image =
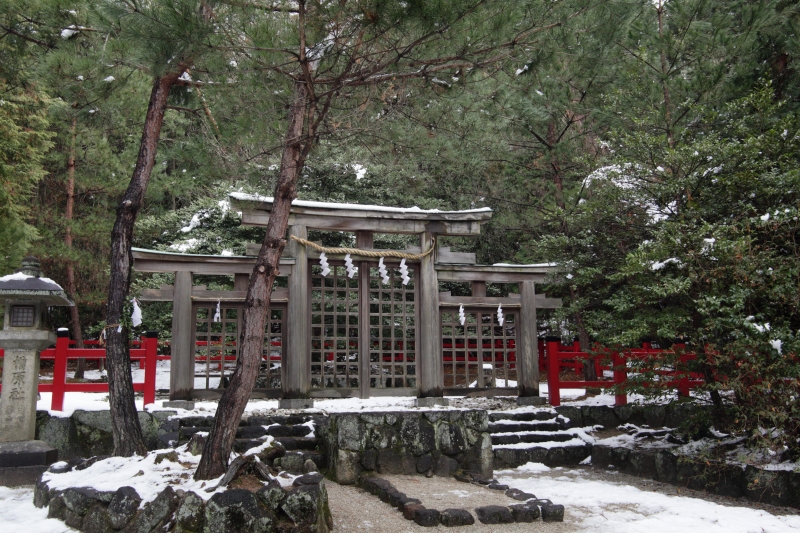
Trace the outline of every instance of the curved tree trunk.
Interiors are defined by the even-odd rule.
[[[129,291],[132,262],[131,247],[134,225],[142,203],[155,161],[156,151],[170,90],[185,68],[181,68],[154,80],[136,164],[129,186],[118,207],[116,220],[112,231],[111,254],[111,273],[108,295],[106,341],[109,385],[109,398],[113,429],[114,455],[119,456],[143,455],[147,453],[134,401],[127,331],[117,329],[122,320],[124,304]]]
[[[296,198],[296,183],[304,164],[308,146],[312,141],[303,139],[304,124],[306,119],[307,87],[301,82],[296,84],[294,100],[290,110],[289,123],[282,158],[279,179],[274,192],[274,199],[264,240],[251,276],[245,303],[240,342],[241,350],[235,369],[229,384],[220,400],[195,476],[196,480],[212,479],[221,476],[226,472],[237,429],[246,404],[256,381],[262,357],[266,321],[270,303],[273,284],[278,272],[278,264],[286,242],[285,238],[292,201]]]

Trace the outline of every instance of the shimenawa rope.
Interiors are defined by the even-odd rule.
[[[291,239],[296,241],[319,252],[323,252],[327,254],[339,255],[350,254],[376,258],[385,257],[390,257],[399,259],[416,260],[423,258],[432,253],[435,247],[435,239],[432,240],[431,247],[426,251],[419,254],[410,254],[397,251],[387,250],[380,251],[357,249],[359,248],[334,248],[324,247],[302,238],[292,235]]]

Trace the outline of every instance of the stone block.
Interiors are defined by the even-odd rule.
[[[39,440],[29,440],[31,441],[9,442],[0,442],[0,468],[17,467],[42,466],[48,466],[58,460],[58,451],[47,443]]]
[[[439,517],[440,523],[446,527],[453,527],[466,526],[474,524],[475,520],[471,513],[463,509],[454,509],[452,508],[441,511]]]
[[[417,398],[415,402],[416,407],[421,408],[444,407],[449,406],[449,402],[447,399],[440,397],[428,397],[424,398]]]
[[[666,408],[662,405],[648,405],[643,407],[643,417],[647,425],[652,428],[659,428],[665,426]]]
[[[515,522],[529,523],[537,520],[540,515],[540,511],[538,505],[528,504],[514,504],[509,507]]]
[[[416,466],[417,473],[423,474],[433,469],[434,464],[431,454],[424,454],[418,458]]]
[[[346,485],[356,483],[361,472],[360,463],[360,457],[359,453],[345,450],[338,450],[334,460],[335,470],[334,478],[337,483]]]
[[[207,530],[217,533],[239,533],[245,531],[256,533],[272,533],[275,517],[264,507],[259,504],[255,494],[245,489],[230,489],[225,492],[214,494],[205,505],[204,517]]]
[[[514,518],[511,511],[508,507],[494,505],[490,505],[476,508],[475,511],[478,519],[481,523],[493,525],[497,524],[514,523]]]
[[[116,529],[122,529],[135,515],[141,503],[141,498],[135,490],[129,486],[118,488],[108,505],[107,514],[111,526]]]
[[[344,414],[338,417],[337,424],[337,444],[340,449],[354,451],[361,451],[365,449],[366,435],[366,426],[358,414]]]
[[[175,533],[202,533],[205,525],[205,501],[193,492],[188,492],[183,497],[175,514]]]
[[[513,499],[520,501],[526,501],[537,498],[532,494],[525,492],[515,488],[511,488],[505,491],[505,495]]]
[[[304,399],[285,399],[281,398],[283,399],[279,399],[279,403],[278,408],[281,409],[292,410],[309,409],[313,408],[314,404],[314,400],[310,398]]]
[[[172,487],[168,487],[157,495],[155,499],[138,512],[134,517],[121,531],[124,533],[148,533],[162,528],[168,524],[179,504],[179,499]]]
[[[166,408],[177,409],[193,410],[195,407],[195,402],[190,400],[173,400],[169,401],[162,401],[162,407]]]
[[[543,397],[539,396],[519,396],[516,401],[517,405],[522,406],[541,406],[547,404],[547,399]]]
[[[409,502],[404,504],[401,510],[403,515],[405,519],[410,520],[415,520],[418,511],[426,509],[421,503]]]
[[[564,512],[565,510],[563,505],[550,504],[546,504],[541,506],[541,514],[543,522],[563,522],[564,518]]]
[[[434,474],[438,476],[447,477],[451,477],[455,473],[458,468],[458,462],[454,459],[445,455],[441,455],[434,469]]]
[[[81,529],[85,533],[112,533],[114,530],[110,522],[105,505],[98,503],[96,503],[90,507],[83,519]]]
[[[400,427],[400,440],[403,446],[417,456],[430,452],[436,447],[436,440],[435,431],[433,425],[416,413],[401,414]]]
[[[415,514],[413,519],[416,524],[423,527],[435,527],[439,525],[440,514],[439,510],[423,508],[424,509],[418,509]]]

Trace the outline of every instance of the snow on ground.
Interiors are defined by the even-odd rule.
[[[495,476],[500,482],[566,506],[567,521],[577,521],[577,531],[625,533],[672,533],[676,531],[695,531],[705,533],[774,533],[800,531],[800,515],[777,516],[761,510],[744,507],[723,506],[706,500],[680,496],[673,496],[647,491],[622,483],[587,479],[587,471],[564,468],[551,468],[539,463],[529,463],[516,469],[496,471]]]
[[[59,533],[77,531],[68,527],[60,520],[47,518],[48,509],[37,509],[33,504],[33,487],[23,487],[11,488],[0,486],[0,525],[2,530],[8,532],[41,533]]]

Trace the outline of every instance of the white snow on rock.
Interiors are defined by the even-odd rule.
[[[154,463],[157,455],[174,451],[170,449],[153,451],[144,457],[111,457],[98,461],[85,469],[58,474],[47,472],[42,475],[42,479],[47,482],[50,488],[61,489],[72,487],[90,487],[100,491],[114,491],[123,486],[132,486],[141,497],[143,504],[154,500],[158,494],[168,486],[194,492],[204,499],[209,499],[215,492],[206,492],[206,488],[215,486],[221,478],[205,481],[194,481],[193,476],[201,457],[188,453],[185,445],[174,450],[178,456],[178,463],[164,458],[159,464]]]
[[[493,210],[488,207],[458,211],[444,211],[437,209],[432,209],[424,210],[416,206],[407,208],[399,207],[391,207],[376,205],[310,201],[295,199],[292,203],[293,206],[302,207],[310,207],[334,209],[342,209],[366,211],[374,211],[400,213],[432,214],[465,213],[471,213],[490,212]],[[267,197],[255,194],[250,194],[238,192],[233,192],[229,196],[237,200],[273,203],[273,197]]]

